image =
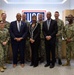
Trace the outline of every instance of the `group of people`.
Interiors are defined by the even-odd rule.
[[[37,67],[39,63],[40,62],[38,61],[43,62],[46,60],[46,65],[45,63],[44,67],[49,67],[50,65],[50,68],[54,68],[57,57],[58,59],[58,64],[61,65],[62,65],[62,60],[61,62],[62,56],[62,36],[66,42],[67,47],[66,50],[66,54],[67,52],[66,56],[67,62],[62,66],[69,66],[70,64],[71,54],[70,54],[72,50],[74,54],[73,48],[74,42],[74,29],[73,16],[71,15],[68,16],[68,22],[69,22],[68,24],[64,26],[63,20],[59,19],[59,13],[57,10],[54,14],[55,19],[53,20],[51,17],[51,12],[47,12],[46,16],[47,18],[47,20],[45,21],[43,21],[43,15],[40,13],[38,16],[38,22],[37,20],[37,16],[35,15],[32,16],[32,20],[30,24],[27,20],[26,22],[26,14],[22,14],[22,15],[19,13],[17,13],[16,17],[16,21],[14,21],[10,23],[6,21],[6,13],[2,13],[1,15],[2,19],[0,22],[0,71],[3,72],[6,68],[5,64],[7,61],[8,57],[8,53],[9,49],[8,48],[10,42],[11,44],[13,56],[13,67],[15,68],[17,66],[18,62],[18,53],[20,57],[19,58],[20,63],[21,67],[24,67],[25,66],[24,62],[25,64],[25,60],[26,58],[29,62],[31,59],[31,63],[30,66]],[[28,56],[28,60],[26,57],[24,56]]]

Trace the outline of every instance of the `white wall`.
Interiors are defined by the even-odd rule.
[[[71,0],[72,1],[70,4],[70,0],[69,0],[68,0],[63,4],[7,4],[2,0],[0,0],[0,9],[6,10],[5,11],[7,14],[7,20],[11,22],[12,21],[16,19],[15,15],[16,17],[16,13],[20,12],[21,13],[23,9],[25,10],[29,9],[27,10],[33,10],[31,9],[35,10],[38,9],[39,10],[43,10],[41,9],[45,10],[53,12],[52,13],[52,18],[54,18],[54,13],[56,10],[60,12],[60,18],[62,18],[62,11],[66,9],[70,9],[70,6],[72,9],[72,6],[69,5],[73,3],[74,0]],[[73,5],[74,7],[74,4]]]
[[[74,9],[74,0],[71,0],[70,3],[70,8],[73,9]]]

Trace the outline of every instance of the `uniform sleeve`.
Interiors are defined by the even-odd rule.
[[[63,31],[64,23],[65,22],[61,21],[61,28],[58,32],[57,34],[60,36],[61,35],[63,35]]]
[[[66,32],[66,26],[64,26],[63,29],[63,37],[65,41],[67,39]]]
[[[73,31],[72,34],[73,32],[71,40],[74,42],[74,25],[73,27]]]
[[[8,29],[7,32],[7,36],[6,41],[8,42],[10,38],[10,35]]]

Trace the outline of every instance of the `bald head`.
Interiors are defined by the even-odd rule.
[[[68,21],[69,23],[73,23],[73,15],[69,14],[71,15],[68,15]]]
[[[16,16],[17,21],[21,21],[21,14],[19,13],[17,13]]]
[[[22,21],[25,21],[26,19],[26,14],[23,13],[22,16]]]
[[[38,14],[38,20],[41,21],[43,20],[43,14]]]
[[[47,12],[47,14],[46,15],[48,20],[52,19],[51,18],[51,12]]]

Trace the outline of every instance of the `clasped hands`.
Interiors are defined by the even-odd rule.
[[[67,41],[65,42],[69,43],[73,40],[69,38],[65,40]]]
[[[18,41],[18,42],[22,40],[24,38],[21,37],[19,38],[14,38],[14,40]]]
[[[31,38],[30,37],[30,42],[33,43],[35,42],[35,40]]]
[[[7,43],[7,41],[1,43],[5,46]]]
[[[51,38],[51,36],[46,36],[46,40],[50,40]]]

